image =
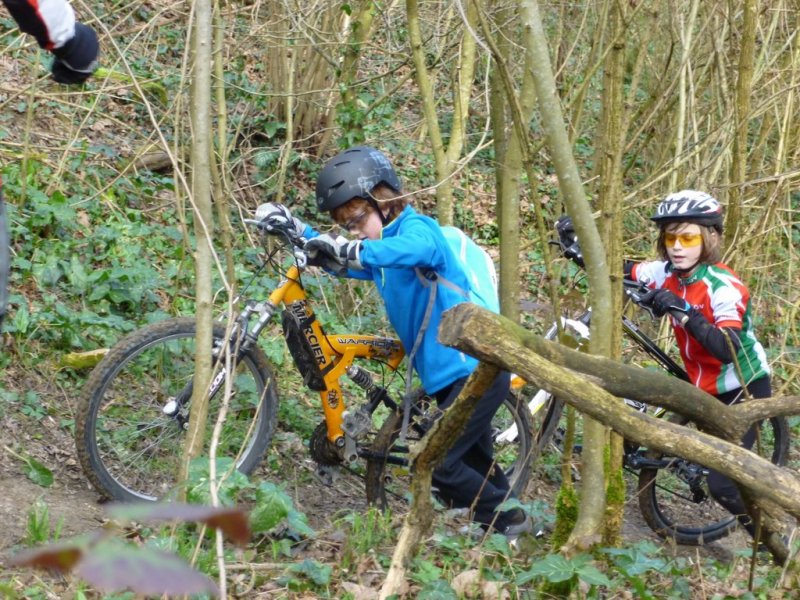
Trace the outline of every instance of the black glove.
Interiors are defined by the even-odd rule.
[[[564,245],[568,246],[577,241],[572,220],[568,215],[562,215],[556,222],[555,227],[561,241]]]
[[[692,308],[688,302],[667,289],[659,288],[650,291],[642,295],[639,299],[639,303],[650,308],[653,314],[657,317],[662,317],[670,311],[674,310],[682,312],[688,315]]]
[[[97,36],[94,30],[90,27],[81,23],[75,23],[75,35],[61,47],[52,50],[54,57],[51,67],[52,78],[58,83],[69,84],[80,84],[85,82],[97,68],[97,60],[99,52],[99,45]]]
[[[286,231],[295,238],[301,238],[307,226],[304,222],[297,218],[292,216],[291,211],[286,207],[280,204],[268,202],[258,206],[255,214],[255,218],[259,223],[259,228],[266,232],[281,231]]]
[[[571,216],[563,215],[556,221],[555,228],[559,237],[559,245],[564,256],[573,261],[581,267],[585,266],[581,249],[578,243]]]
[[[363,269],[359,259],[361,242],[357,240],[349,241],[342,237],[335,238],[327,234],[323,234],[306,242],[305,249],[309,259],[308,264],[317,266],[321,266],[339,276],[344,275],[348,268],[359,270]]]

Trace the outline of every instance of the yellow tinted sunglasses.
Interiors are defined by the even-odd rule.
[[[675,246],[676,241],[680,241],[681,246],[685,248],[698,246],[702,244],[703,240],[702,234],[686,234],[664,233],[664,241],[667,246]]]

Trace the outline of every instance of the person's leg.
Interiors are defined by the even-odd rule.
[[[733,480],[715,470],[710,469],[707,479],[710,494],[718,503],[735,516],[742,526],[754,537],[755,531],[755,526],[747,510],[737,486]],[[771,396],[771,389],[769,377],[764,377],[748,385],[748,392],[755,398],[766,398]],[[747,449],[752,448],[756,441],[757,431],[754,425],[747,432],[741,441],[740,446]],[[719,399],[726,404],[734,404],[742,399],[743,395],[742,390],[720,395]]]
[[[490,472],[493,465],[491,437],[491,419],[507,395],[509,388],[509,373],[501,373],[477,405],[464,430],[446,456],[442,464],[434,470],[433,481],[438,490],[438,495],[449,505],[455,507],[473,507],[474,521],[487,524],[498,518],[496,509],[510,494],[508,482],[500,469]],[[460,381],[437,397],[441,408],[447,408],[458,395],[464,382]],[[500,520],[495,526],[500,530],[506,524],[502,521],[508,516],[500,515]]]
[[[464,457],[464,462],[480,473],[493,485],[498,488],[509,490],[511,486],[502,468],[496,461],[494,454],[494,445],[491,430],[483,435],[469,450]]]
[[[730,513],[734,515],[742,526],[754,537],[755,531],[755,526],[749,514],[736,484],[733,480],[713,469],[709,469],[709,473],[707,477],[707,482],[711,496]],[[745,435],[739,445],[749,450],[754,445],[756,437],[756,428],[752,427]]]

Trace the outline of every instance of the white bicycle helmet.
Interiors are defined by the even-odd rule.
[[[668,195],[658,206],[654,215],[649,218],[659,225],[678,222],[688,222],[715,228],[721,234],[723,223],[722,208],[719,202],[712,196],[705,192],[694,190],[683,190]]]

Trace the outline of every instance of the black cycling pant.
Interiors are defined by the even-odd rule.
[[[7,306],[9,272],[10,266],[10,241],[9,226],[2,194],[2,190],[0,187],[0,327],[1,329]]]
[[[491,523],[497,516],[495,512],[498,506],[510,496],[510,485],[501,467],[494,462],[491,422],[494,415],[510,391],[510,373],[501,372],[478,403],[464,430],[448,452],[442,464],[433,471],[433,485],[439,490],[435,493],[447,505],[454,508],[473,508],[473,521],[485,524]],[[434,395],[440,408],[445,409],[456,399],[467,379],[461,378]]]
[[[727,510],[736,516],[742,526],[754,537],[755,531],[755,526],[748,513],[737,486],[734,481],[715,470],[710,470],[707,479],[709,490],[714,499]],[[771,386],[769,377],[765,376],[754,381],[747,386],[748,391],[753,398],[767,398],[771,396]],[[744,397],[743,390],[741,389],[718,395],[718,399],[728,405],[736,404]],[[739,446],[748,449],[752,448],[756,439],[756,427],[755,425],[746,432]]]

